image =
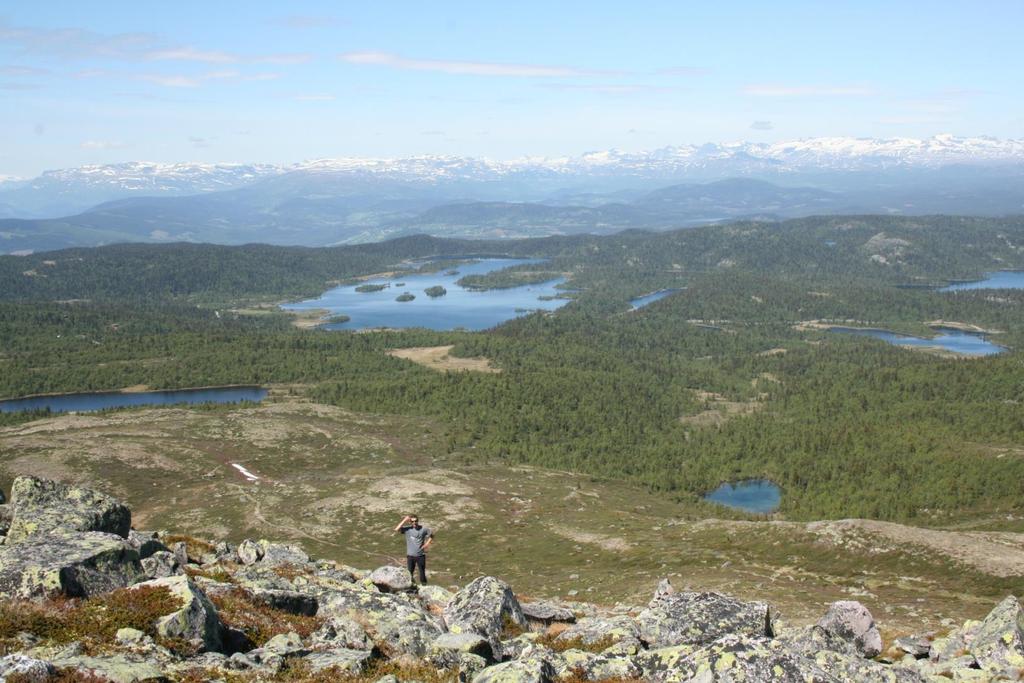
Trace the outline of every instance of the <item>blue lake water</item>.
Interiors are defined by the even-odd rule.
[[[672,288],[668,289],[664,289],[641,297],[635,298],[630,301],[633,310],[636,310],[652,303],[679,291],[677,288]]]
[[[943,292],[980,289],[1024,289],[1024,271],[1000,271],[985,274],[985,279],[976,281],[955,283],[939,289],[938,291]]]
[[[113,408],[178,404],[227,403],[235,403],[243,401],[260,402],[268,393],[266,389],[259,387],[224,387],[168,391],[159,391],[124,393],[120,392],[102,392],[33,397],[0,401],[0,413],[47,409],[55,413],[75,411],[86,412]]]
[[[324,329],[353,330],[387,327],[394,328],[422,327],[436,330],[450,330],[460,328],[475,330],[490,328],[513,318],[537,310],[554,310],[568,303],[568,299],[551,299],[565,293],[555,287],[566,280],[561,278],[537,284],[475,292],[455,284],[466,275],[487,273],[516,265],[542,263],[537,260],[495,258],[460,264],[457,270],[426,274],[402,273],[393,278],[372,279],[359,284],[386,284],[385,288],[376,292],[355,292],[355,285],[342,286],[329,290],[319,297],[281,306],[287,310],[327,309],[333,314],[349,315],[349,322],[324,324]],[[424,293],[425,289],[438,284],[448,291],[443,297],[431,298]],[[415,295],[415,300],[402,302],[395,300],[398,295],[406,292]],[[405,283],[399,289],[397,283]]]
[[[955,353],[972,356],[983,356],[996,354],[1006,351],[1005,347],[999,346],[990,342],[982,335],[944,328],[936,328],[941,332],[936,337],[927,339],[910,336],[900,335],[886,330],[862,328],[834,327],[829,331],[839,333],[873,337],[895,345],[917,347],[939,347]]]
[[[777,510],[781,502],[781,490],[776,484],[767,480],[749,480],[732,483],[723,483],[718,488],[704,496],[704,500],[752,513],[769,513]]]

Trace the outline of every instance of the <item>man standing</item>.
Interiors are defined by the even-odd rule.
[[[425,569],[426,563],[426,552],[433,540],[432,531],[428,528],[420,525],[416,515],[406,515],[394,530],[405,535],[407,554],[407,566],[411,579],[415,580],[415,570],[418,566],[419,574],[419,580],[422,585],[427,584]]]

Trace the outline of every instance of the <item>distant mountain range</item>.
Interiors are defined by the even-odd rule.
[[[188,241],[317,245],[373,241],[419,231],[445,236],[512,237],[643,228],[662,229],[736,218],[777,219],[821,213],[956,214],[998,215],[1024,212],[1024,140],[1001,140],[986,137],[962,138],[945,135],[924,140],[823,138],[777,143],[744,143],[670,147],[643,153],[607,151],[562,158],[527,158],[504,162],[462,157],[425,156],[396,159],[326,159],[285,166],[261,164],[161,164],[140,162],[49,171],[32,180],[0,179],[0,239],[0,253],[102,244],[118,241]]]

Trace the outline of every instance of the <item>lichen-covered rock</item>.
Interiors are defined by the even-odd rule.
[[[293,565],[300,566],[308,564],[310,560],[309,556],[298,546],[276,543],[261,539],[258,543],[263,552],[261,563],[270,566]]]
[[[553,683],[556,677],[556,672],[551,663],[544,659],[538,658],[529,658],[527,659],[519,659],[488,667],[473,677],[472,683]]]
[[[100,656],[92,656],[80,654],[55,658],[50,661],[56,667],[76,670],[115,683],[137,683],[169,680],[164,673],[166,665],[160,661],[141,654],[120,653]]]
[[[493,577],[483,576],[474,580],[454,596],[444,611],[444,619],[448,629],[454,633],[475,633],[487,639],[491,646],[494,657],[498,661],[502,660],[501,639],[509,623],[524,629],[528,624],[516,597],[507,583]]]
[[[678,683],[693,681],[704,683],[738,681],[784,683],[836,683],[837,679],[825,672],[807,658],[789,651],[782,643],[768,638],[737,635],[728,635],[711,643],[699,647],[686,656],[645,659],[643,666],[643,679],[657,683]],[[658,666],[662,662],[666,663],[665,669]]]
[[[932,642],[928,636],[918,635],[916,636],[907,636],[896,638],[893,642],[893,646],[899,650],[916,658],[924,658],[928,656]]]
[[[653,648],[684,644],[705,644],[729,634],[755,637],[771,635],[770,608],[765,602],[746,602],[714,592],[684,592],[667,595],[651,602],[650,606],[637,617],[640,639]]]
[[[587,617],[580,620],[559,634],[556,640],[565,644],[575,640],[587,645],[592,645],[602,642],[613,644],[626,640],[639,640],[639,632],[636,622],[628,616],[620,616],[607,618],[597,617]]]
[[[840,601],[832,603],[826,614],[818,621],[818,625],[829,632],[852,643],[859,653],[863,656],[869,658],[877,656],[881,652],[882,644],[881,636],[870,612],[865,606],[856,601]]]
[[[337,648],[336,649],[312,652],[302,658],[302,662],[306,664],[312,672],[316,673],[328,669],[336,669],[339,673],[357,676],[363,673],[368,666],[373,656],[371,652],[366,650]]]
[[[636,678],[640,676],[642,670],[628,657],[611,657],[601,654],[596,654],[578,650],[568,650],[561,653],[561,657],[564,662],[565,670],[558,673],[562,675],[574,675],[588,681],[599,681],[607,679]]]
[[[136,550],[130,547],[123,538],[111,534],[96,532],[66,534],[56,533],[29,538],[15,545],[0,547],[0,598],[28,598],[56,593],[72,597],[88,597],[128,586],[144,577]]]
[[[661,580],[656,588],[654,595],[650,604],[652,605],[660,600],[675,594],[676,591],[669,578],[665,578]]]
[[[335,616],[329,619],[315,632],[310,637],[310,644],[315,648],[362,650],[372,650],[374,646],[373,642],[360,624],[351,618]]]
[[[443,633],[430,644],[427,657],[438,668],[447,669],[458,665],[459,655],[463,653],[473,654],[481,657],[488,661],[493,661],[493,654],[491,646],[487,639],[477,634],[471,633]]]
[[[454,593],[442,587],[429,584],[427,585],[419,585],[417,595],[422,603],[429,608],[434,609],[443,610],[448,604],[454,596]]]
[[[260,649],[262,655],[293,656],[307,653],[309,651],[304,645],[300,636],[295,631],[282,634],[278,634],[267,641]]]
[[[14,511],[13,506],[6,504],[0,504],[0,536],[6,536],[10,528],[13,518]]]
[[[239,545],[236,550],[236,554],[239,562],[244,565],[252,565],[259,561],[263,558],[263,548],[257,543],[249,539],[245,539]]]
[[[165,587],[179,602],[179,609],[158,619],[156,625],[157,633],[164,637],[186,640],[207,650],[216,651],[222,648],[222,626],[215,607],[199,587],[188,576],[175,576],[140,583],[132,586],[132,590],[144,587]]]
[[[256,589],[251,592],[253,599],[257,602],[290,614],[306,616],[316,616],[319,605],[316,597],[296,591],[272,589]]]
[[[21,543],[30,538],[55,532],[97,531],[114,534],[123,538],[127,537],[131,526],[131,514],[127,507],[112,497],[87,488],[70,486],[57,482],[33,477],[23,476],[15,479],[12,488],[13,517],[7,536],[7,545]]]
[[[995,607],[978,626],[969,650],[983,669],[999,670],[1009,668],[1024,668],[1024,611],[1016,597],[1008,596]]]
[[[239,568],[232,576],[236,584],[253,592],[261,590],[275,590],[292,591],[297,590],[294,582],[276,572],[273,567],[267,566],[261,563],[250,566]]]
[[[961,627],[954,629],[944,636],[933,640],[929,649],[929,660],[933,662],[941,662],[957,658],[969,652],[969,647],[973,641],[980,626],[981,622],[968,619]]]
[[[127,536],[128,543],[138,551],[140,559],[145,559],[150,557],[155,553],[169,550],[165,544],[160,541],[157,532],[142,532],[131,529]]]
[[[165,578],[182,574],[183,570],[174,554],[166,550],[153,553],[152,555],[141,560],[141,566],[147,578],[152,579]]]
[[[374,570],[371,574],[369,578],[381,591],[394,593],[405,592],[412,588],[412,581],[409,573],[406,569],[396,566],[391,565],[380,567]]]
[[[353,619],[360,623],[378,648],[387,656],[393,657],[403,654],[422,656],[426,653],[429,646],[444,630],[438,619],[429,614],[420,606],[404,595],[373,592],[352,587],[334,590],[321,601],[319,614],[327,617],[338,616]]]
[[[30,657],[22,654],[12,654],[0,658],[0,681],[6,681],[9,676],[16,675],[25,683],[46,683],[55,672],[54,667],[48,662]]]
[[[537,601],[538,602],[521,603],[521,609],[530,624],[540,626],[548,626],[554,623],[574,623],[576,620],[575,614],[570,609],[547,602]]]

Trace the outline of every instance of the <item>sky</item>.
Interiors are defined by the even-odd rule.
[[[943,134],[1024,138],[1024,2],[1018,0],[859,2],[601,2],[500,2],[230,2],[117,2],[0,2],[0,176],[30,177],[49,169],[135,160],[288,163],[326,157],[385,157],[448,154],[508,159],[530,156],[556,157],[613,148],[636,152],[671,145],[748,140],[769,142],[821,136],[920,137]]]

